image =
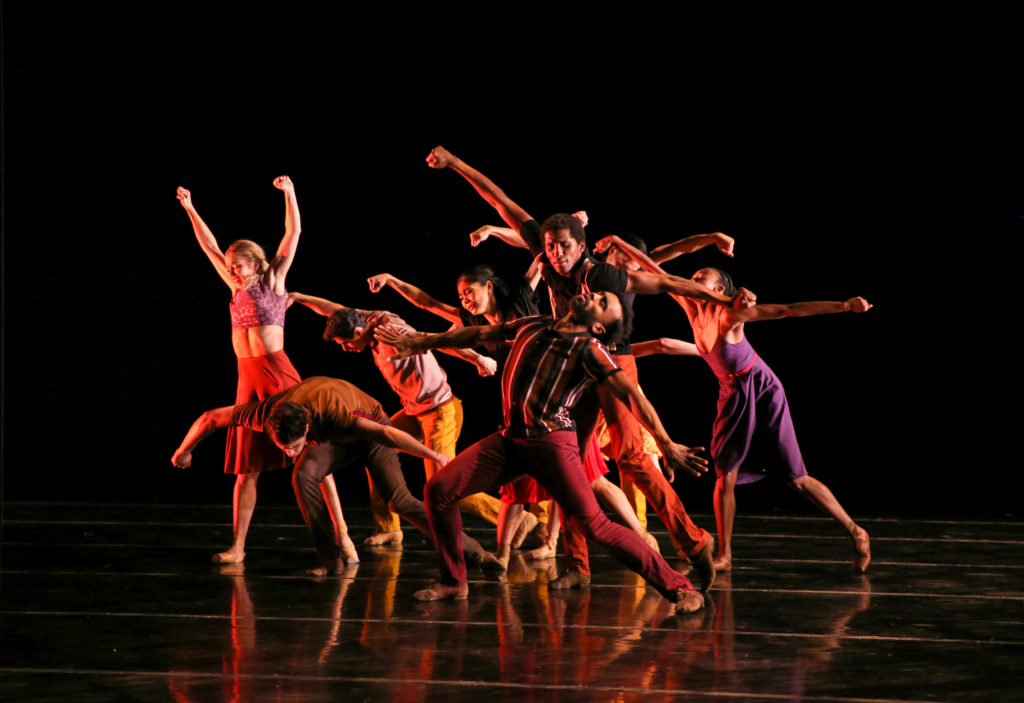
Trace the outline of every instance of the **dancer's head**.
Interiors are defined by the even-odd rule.
[[[624,343],[629,337],[632,331],[633,315],[631,308],[627,305],[623,305],[619,296],[610,292],[599,291],[575,295],[571,301],[570,315],[577,324],[586,325],[597,339],[608,346]]]
[[[310,421],[310,413],[302,406],[293,402],[285,401],[275,405],[268,418],[266,426],[267,432],[273,442],[288,456],[293,458],[299,455],[305,448]]]
[[[712,267],[707,267],[699,270],[691,277],[691,280],[704,286],[711,290],[718,292],[730,297],[735,296],[737,290],[730,275],[726,272],[720,269]]]
[[[511,306],[510,292],[506,283],[498,277],[491,267],[484,265],[478,265],[465,270],[460,276],[457,282],[457,287],[461,305],[472,315],[502,315],[508,312]]]
[[[547,218],[541,226],[542,237],[545,253],[550,264],[557,274],[567,276],[581,258],[586,248],[586,242],[584,228],[579,219],[571,215],[563,213],[557,213]]]
[[[334,341],[347,351],[362,351],[372,340],[372,332],[364,315],[355,309],[347,308],[338,309],[328,318],[323,337],[325,341]]]
[[[237,285],[246,285],[253,276],[262,276],[267,270],[269,266],[265,253],[261,246],[250,240],[237,240],[230,245],[226,251],[224,259],[228,274]]]

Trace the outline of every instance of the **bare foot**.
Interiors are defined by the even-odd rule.
[[[714,548],[715,542],[713,537],[709,536],[708,542],[699,552],[691,556],[690,560],[696,570],[701,582],[701,591],[708,591],[711,587],[715,579],[716,571],[712,556],[714,552]]]
[[[861,527],[854,525],[850,535],[853,542],[854,551],[853,566],[854,570],[860,573],[865,572],[871,560],[870,545],[870,541],[868,533]]]
[[[503,576],[506,572],[507,564],[507,560],[503,561],[493,554],[486,551],[479,559],[476,564],[485,575],[495,577]]]
[[[727,553],[720,553],[713,559],[713,565],[716,572],[727,572],[731,571],[731,554]]]
[[[556,557],[556,549],[548,544],[542,544],[541,546],[533,550],[524,553],[523,555],[526,560],[537,560],[552,559]]]
[[[370,546],[379,546],[391,544],[397,545],[402,543],[404,536],[401,530],[382,533],[375,533],[363,540],[363,544]]]
[[[355,564],[359,563],[359,557],[355,546],[350,537],[346,534],[340,534],[338,537],[338,545],[341,550],[342,558],[345,564]]]
[[[233,547],[230,549],[212,556],[212,562],[224,564],[237,563],[244,561],[245,555],[245,551]]]
[[[579,587],[589,586],[591,581],[590,576],[575,569],[570,569],[557,578],[553,581],[549,583],[549,588],[556,590],[564,590]]]
[[[704,607],[705,602],[702,594],[693,590],[686,590],[681,588],[677,590],[676,613],[692,613]]]
[[[656,553],[661,554],[659,545],[656,538],[650,533],[645,531],[643,536],[644,540],[651,549],[653,549]]]
[[[523,543],[531,532],[537,527],[538,523],[536,516],[529,512],[524,512],[514,534],[511,546],[514,549],[518,549]]]
[[[413,594],[413,598],[422,601],[453,600],[461,600],[468,598],[468,583],[464,583],[457,586],[448,586],[439,582],[435,582],[427,588],[417,591]]]

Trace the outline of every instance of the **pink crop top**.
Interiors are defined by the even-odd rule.
[[[273,325],[283,326],[285,317],[287,294],[277,295],[266,283],[263,279],[259,279],[247,289],[238,289],[229,303],[232,329],[247,329],[260,326]]]

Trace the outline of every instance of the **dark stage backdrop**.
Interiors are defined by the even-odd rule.
[[[656,245],[692,233],[721,230],[737,238],[735,261],[709,250],[667,266],[686,277],[702,265],[722,265],[766,303],[865,296],[877,306],[869,312],[750,325],[747,335],[785,383],[809,470],[830,485],[854,513],[1019,514],[1017,436],[1021,421],[1013,337],[1021,316],[1008,282],[1022,226],[1011,47],[997,6],[944,4],[911,15],[771,16],[661,15],[652,7],[600,13],[587,3],[568,3],[543,15],[481,17],[396,4],[360,19],[329,3],[301,4],[263,11],[238,3],[211,15],[205,6],[166,5],[159,17],[88,5],[46,15],[7,3],[4,12],[4,499],[227,502],[232,480],[221,475],[223,438],[207,440],[187,473],[171,468],[168,459],[192,420],[205,409],[233,402],[235,378],[225,288],[199,250],[174,188],[183,184],[222,245],[245,236],[274,250],[283,230],[283,198],[270,182],[284,172],[295,180],[304,230],[288,287],[360,307],[390,309],[427,331],[445,327],[389,290],[372,296],[364,280],[387,270],[454,304],[456,274],[467,265],[488,261],[514,277],[530,263],[526,254],[493,241],[471,250],[467,233],[498,218],[455,172],[432,172],[423,163],[429,148],[441,143],[492,177],[533,216],[586,208],[592,237],[632,230]],[[700,359],[654,358],[639,361],[641,382],[678,442],[708,444],[717,384]],[[331,375],[353,380],[394,411],[399,406],[366,355],[346,354],[320,340],[322,320],[305,308],[288,313],[286,350],[302,375]],[[493,429],[498,383],[447,356],[442,361],[468,412],[464,443]],[[690,335],[683,315],[670,298],[638,300],[636,339]],[[766,508],[798,506],[780,485],[741,491],[741,502]],[[692,508],[710,510],[712,477],[677,481]],[[290,501],[287,477],[278,472],[265,499]],[[358,480],[347,495],[364,500]]]

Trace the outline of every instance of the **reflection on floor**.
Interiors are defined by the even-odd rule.
[[[500,583],[473,576],[468,601],[422,604],[409,596],[435,576],[434,553],[420,535],[408,529],[403,548],[361,548],[362,562],[342,575],[319,580],[301,575],[314,557],[295,508],[268,507],[257,512],[245,565],[213,566],[208,557],[228,543],[229,513],[222,507],[8,503],[4,508],[0,595],[0,700],[9,701],[339,701],[405,702],[481,700],[646,702],[679,700],[978,701],[1020,700],[1024,689],[1024,532],[1020,523],[862,520],[872,536],[874,558],[868,576],[850,572],[845,541],[825,519],[738,516],[734,572],[720,576],[712,593],[713,606],[691,617],[674,616],[666,602],[615,561],[593,551],[593,585],[570,593],[547,590],[562,560],[532,563],[515,558],[507,581]],[[357,538],[369,533],[370,513],[345,507],[351,531]],[[492,528],[466,521],[473,534],[493,548]],[[666,533],[655,530],[664,550],[670,546]],[[710,515],[697,515],[698,523],[714,525]]]

